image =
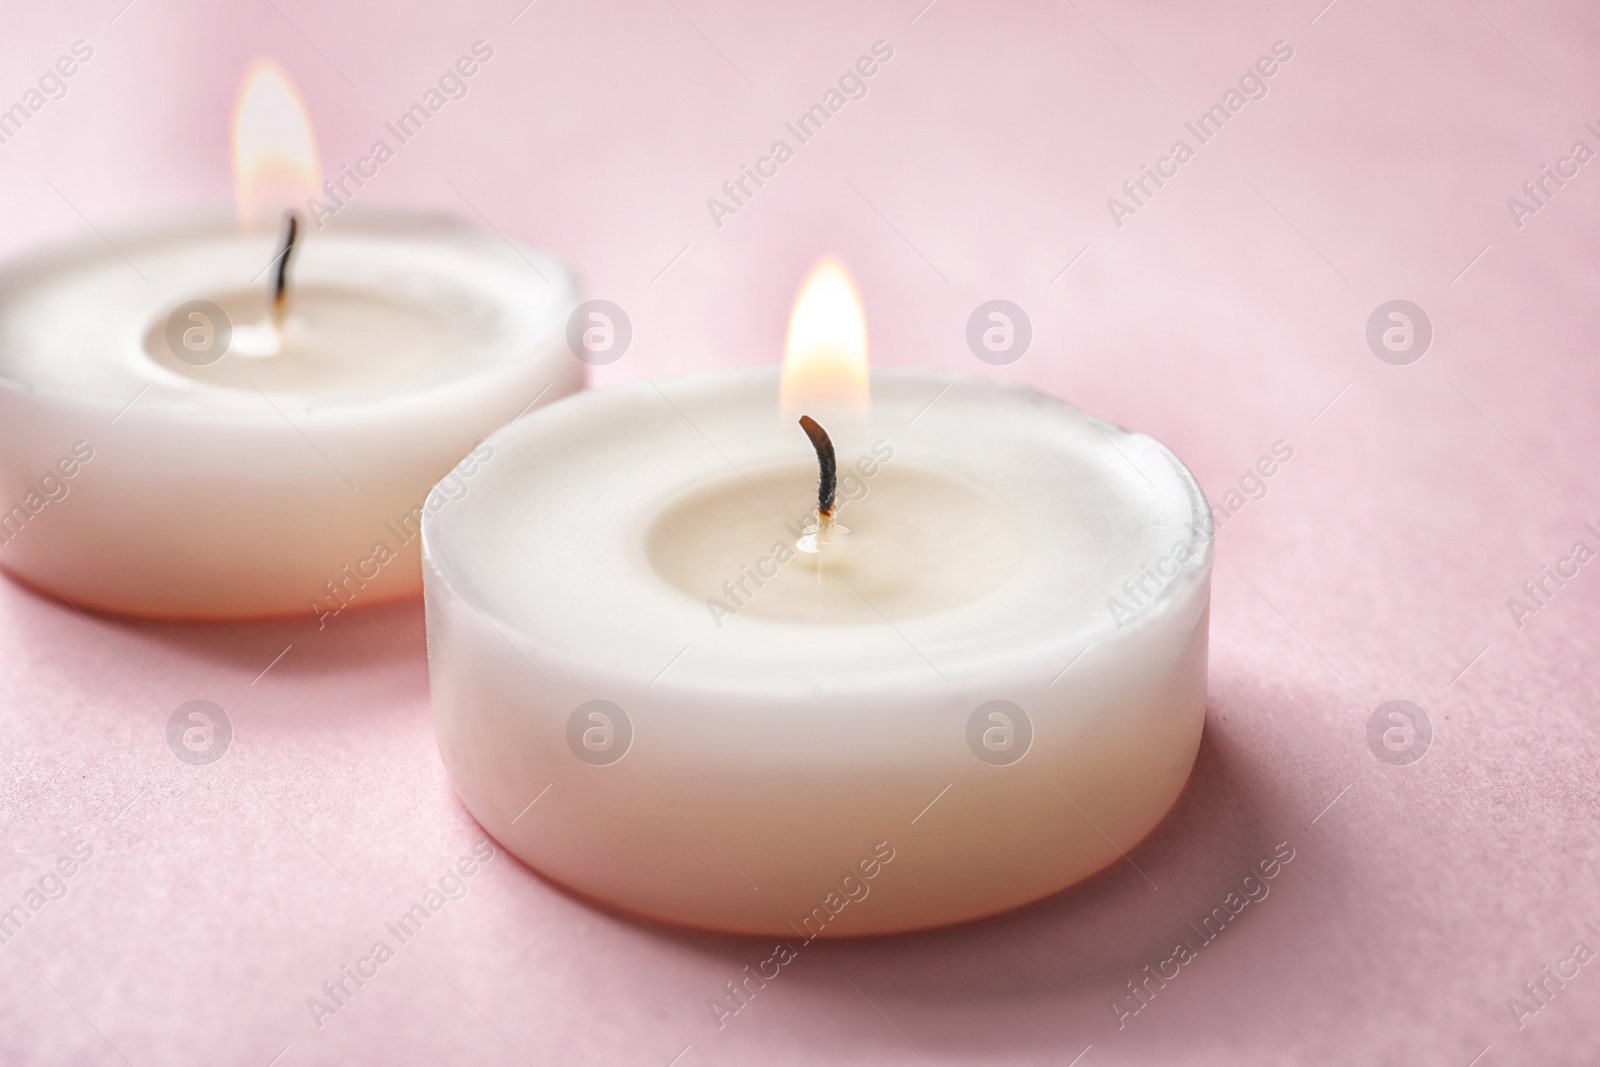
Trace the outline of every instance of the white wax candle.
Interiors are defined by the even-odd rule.
[[[1159,441],[1089,419],[1060,401],[1015,384],[918,372],[874,372],[871,426],[840,436],[839,531],[814,555],[793,550],[816,503],[817,462],[799,426],[778,417],[777,374],[761,370],[581,393],[493,434],[469,493],[424,518],[424,561],[431,682],[442,756],[467,807],[505,847],[556,881],[640,915],[733,931],[807,937],[889,932],[969,919],[1039,899],[1116,861],[1154,827],[1181,791],[1196,754],[1204,715],[1210,516],[1195,479]]]
[[[305,612],[326,619],[342,610],[416,592],[419,515],[427,490],[485,435],[534,401],[547,402],[580,386],[583,367],[564,345],[565,320],[577,301],[575,281],[558,261],[452,222],[419,216],[370,215],[303,238],[292,260],[288,313],[279,326],[269,311],[275,236],[243,236],[233,224],[173,224],[54,248],[13,262],[0,271],[0,565],[33,586],[84,607],[163,617],[216,618]],[[199,299],[221,308],[191,315],[186,306]]]

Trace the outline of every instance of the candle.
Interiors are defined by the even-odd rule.
[[[431,684],[441,755],[467,808],[510,851],[560,884],[635,914],[721,930],[800,938],[892,932],[976,918],[1047,896],[1117,861],[1157,824],[1181,791],[1196,755],[1204,714],[1210,564],[1209,511],[1195,479],[1159,441],[1095,421],[1059,400],[1015,383],[921,371],[865,372],[865,333],[855,301],[806,291],[798,303],[784,379],[760,369],[609,388],[567,398],[495,433],[469,493],[424,517],[424,574]],[[791,419],[796,405],[814,405],[814,435]],[[796,360],[831,369],[816,388]],[[815,285],[836,290],[839,270],[826,266]],[[830,515],[826,458],[832,449],[836,478]]]
[[[546,402],[581,386],[582,366],[562,343],[567,319],[577,301],[575,282],[559,261],[450,221],[416,214],[372,214],[285,241],[274,204],[295,203],[317,187],[311,131],[292,89],[272,64],[260,64],[245,81],[235,120],[240,226],[196,217],[42,250],[0,269],[0,565],[31,586],[84,607],[161,617],[216,618],[308,612],[325,624],[343,610],[417,592],[420,513],[428,490],[489,432],[531,404]]]

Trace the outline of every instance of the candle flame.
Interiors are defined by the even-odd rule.
[[[844,265],[834,258],[825,258],[815,267],[799,291],[791,315],[785,351],[779,403],[785,416],[845,407],[864,411],[868,405],[869,391],[867,343],[865,316],[859,293]]]
[[[235,102],[232,130],[235,196],[241,226],[247,230],[276,230],[286,209],[302,206],[307,199],[316,195],[321,182],[320,164],[311,123],[298,93],[281,67],[269,58],[255,60],[243,79]]]

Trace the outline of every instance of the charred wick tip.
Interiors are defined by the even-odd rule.
[[[285,230],[282,246],[278,256],[273,289],[273,305],[275,312],[281,315],[286,305],[289,267],[290,262],[296,247],[299,225],[298,214],[291,210],[285,213]]]
[[[813,419],[808,416],[801,416],[799,422],[815,448],[819,464],[818,511],[821,519],[830,519],[835,508],[837,481],[837,466],[834,447],[826,431]]]

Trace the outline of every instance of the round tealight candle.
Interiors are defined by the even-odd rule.
[[[490,437],[468,495],[437,500],[424,519],[424,577],[432,694],[442,757],[467,808],[510,851],[558,883],[635,914],[708,928],[802,938],[891,932],[971,919],[1036,900],[1117,861],[1156,825],[1180,793],[1197,753],[1204,715],[1211,546],[1209,512],[1196,480],[1159,441],[1102,423],[1026,386],[923,372],[873,372],[871,421],[837,434],[838,503],[831,532],[818,530],[818,458],[795,422],[778,418],[778,375],[759,370],[585,392],[516,421]]]
[[[448,220],[411,215],[372,215],[337,225],[298,242],[281,315],[273,314],[274,240],[272,235],[244,235],[232,223],[174,225],[49,249],[0,269],[0,565],[29,585],[83,607],[160,617],[221,618],[308,612],[324,622],[343,610],[417,592],[421,513],[428,490],[490,431],[534,403],[548,402],[581,386],[584,368],[563,343],[567,318],[578,299],[575,281],[559,261]]]

